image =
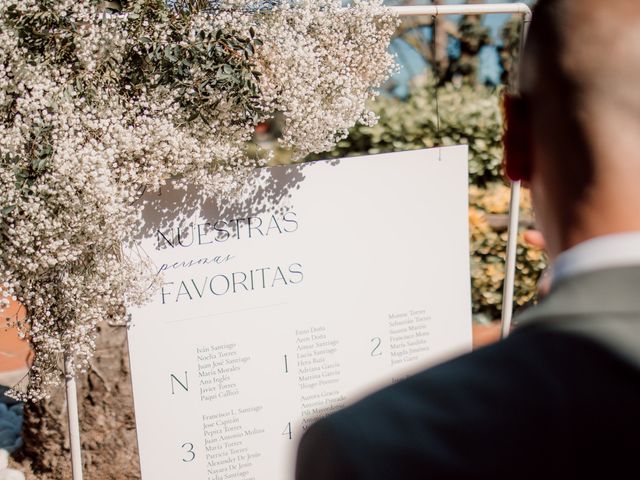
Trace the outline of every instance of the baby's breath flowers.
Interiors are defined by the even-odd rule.
[[[256,1],[241,0],[197,1],[136,0],[103,2],[95,0],[0,0],[0,305],[1,310],[10,298],[17,298],[28,311],[26,325],[18,325],[31,342],[35,355],[28,389],[20,395],[26,399],[41,399],[61,381],[62,358],[70,358],[72,372],[85,370],[93,353],[97,324],[104,320],[126,323],[126,307],[147,301],[155,273],[143,260],[123,255],[122,244],[131,239],[140,191],[160,189],[171,177],[180,185],[195,184],[217,197],[232,195],[241,188],[249,171],[265,162],[246,155],[256,124],[279,115],[285,124],[281,142],[299,157],[328,150],[357,122],[376,122],[365,105],[392,70],[394,60],[386,50],[397,20],[375,0],[356,0],[345,10],[340,0]]]

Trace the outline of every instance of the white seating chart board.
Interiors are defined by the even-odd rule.
[[[313,421],[373,391],[471,347],[471,320],[468,230],[467,147],[450,147],[262,169],[250,178],[246,195],[235,204],[218,207],[214,201],[201,199],[197,191],[169,189],[144,196],[145,208],[134,252],[147,255],[164,277],[150,304],[133,311],[129,342],[138,436],[143,480],[185,479],[200,480],[267,480],[292,478],[298,439]]]

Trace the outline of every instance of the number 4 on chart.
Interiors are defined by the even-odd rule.
[[[289,440],[292,440],[292,431],[291,422],[289,422],[286,427],[283,431],[282,434],[283,436],[287,436]]]

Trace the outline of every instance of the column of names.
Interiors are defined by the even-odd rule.
[[[342,373],[342,366],[338,358],[340,342],[337,338],[332,337],[326,326],[313,326],[309,328],[296,330],[296,353],[298,372],[298,382],[300,390],[301,419],[303,431],[317,420],[345,406],[346,398],[341,391],[340,384]]]

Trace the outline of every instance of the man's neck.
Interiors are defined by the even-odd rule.
[[[621,234],[640,231],[640,214],[637,209],[640,204],[640,190],[636,186],[632,190],[625,184],[626,180],[615,185],[609,185],[614,182],[606,182],[607,185],[596,185],[590,192],[589,197],[580,206],[575,214],[578,219],[576,225],[562,235],[561,248],[557,255],[578,245],[594,239]]]

